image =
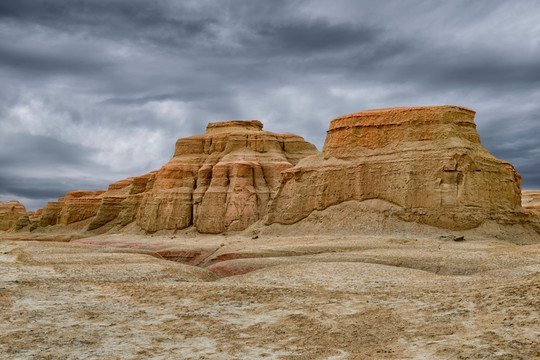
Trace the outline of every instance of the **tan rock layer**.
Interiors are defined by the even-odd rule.
[[[527,209],[540,213],[540,190],[523,190],[522,193],[522,206]]]
[[[18,219],[22,216],[26,215],[26,210],[24,205],[15,200],[7,202],[0,201],[0,231],[4,231],[9,230],[14,227],[17,223]]]
[[[452,229],[466,229],[475,227],[487,219],[505,220],[520,212],[521,196],[520,192],[521,178],[510,163],[496,159],[482,146],[473,121],[474,112],[465,108],[452,106],[435,106],[437,107],[396,108],[367,111],[340,117],[332,121],[322,154],[307,159],[291,169],[285,171],[279,190],[270,207],[266,223],[292,224],[306,217],[314,210],[322,210],[339,203],[351,200],[381,199],[400,206],[406,210],[404,216],[406,220]]]

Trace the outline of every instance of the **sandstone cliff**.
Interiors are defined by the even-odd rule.
[[[526,209],[528,209],[532,211],[540,213],[540,190],[526,190],[522,191],[522,206]]]
[[[521,210],[521,178],[512,165],[507,162],[496,159],[482,146],[473,120],[475,112],[466,108],[454,106],[434,106],[430,107],[396,108],[365,111],[336,118],[331,122],[322,154],[303,160],[295,167],[285,171],[277,194],[270,207],[266,223],[291,224],[305,218],[315,210],[322,210],[334,205],[351,200],[379,199],[396,205],[403,209],[401,215],[402,219],[454,230],[474,228],[487,219],[506,222],[527,217]]]
[[[27,215],[26,209],[22,204],[15,200],[7,202],[0,201],[0,231],[5,231],[15,227],[19,218]]]
[[[71,226],[90,231],[116,231],[132,223],[149,232],[182,229],[194,225],[199,232],[208,233],[242,230],[262,218],[266,213],[267,205],[280,184],[280,175],[283,170],[293,167],[304,157],[318,153],[315,146],[305,141],[302,137],[290,134],[277,134],[262,130],[263,126],[260,121],[228,121],[208,124],[205,134],[177,140],[173,158],[160,169],[138,177],[129,178],[111,184],[107,190],[70,192],[56,202],[50,202],[44,208],[40,217],[36,220],[41,228]]]
[[[209,233],[218,233],[230,230],[242,230],[264,216],[267,204],[279,185],[281,172],[294,166],[302,158],[317,153],[315,146],[306,142],[299,136],[287,134],[276,134],[262,130],[262,124],[258,121],[233,121],[209,124],[205,134],[177,140],[174,158],[153,175],[151,180],[152,186],[142,195],[140,208],[136,221],[139,226],[149,232],[164,229],[182,229],[194,224],[199,232]]]

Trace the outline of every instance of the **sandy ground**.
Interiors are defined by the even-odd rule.
[[[108,235],[67,242],[45,242],[14,240],[5,235],[0,243],[0,358],[5,359],[540,359],[540,245],[519,245],[497,241],[454,241],[436,238],[415,239],[312,236],[308,237],[202,236],[189,237]]]

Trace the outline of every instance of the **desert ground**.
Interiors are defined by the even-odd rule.
[[[188,231],[182,234],[128,235],[106,235],[71,239],[52,235],[21,238],[18,233],[3,233],[0,244],[0,359],[420,359],[540,359],[540,244],[520,245],[494,239],[442,237],[326,235],[280,236],[246,234],[203,235]]]

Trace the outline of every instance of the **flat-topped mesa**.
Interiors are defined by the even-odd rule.
[[[232,120],[234,121],[215,122],[209,123],[206,128],[206,134],[213,134],[223,132],[248,131],[262,131],[263,125],[260,121],[256,120]]]
[[[40,214],[25,214],[14,226],[15,214],[8,220],[11,228],[51,232],[83,229],[97,233],[125,231],[138,228],[148,232],[183,229],[192,226],[201,233],[218,233],[242,230],[265,217],[265,223],[292,224],[305,218],[317,210],[353,200],[365,211],[454,230],[475,228],[489,219],[488,225],[528,223],[537,237],[540,232],[540,222],[535,212],[521,209],[521,178],[510,163],[496,159],[481,144],[474,122],[474,111],[459,106],[431,106],[423,107],[370,110],[339,117],[332,121],[322,153],[300,136],[264,131],[259,121],[233,121],[208,124],[206,133],[180,139],[176,143],[174,157],[160,169],[141,176],[128,178],[111,184],[107,190],[70,192],[56,202],[49,202]],[[531,199],[526,205],[532,210],[533,204]],[[326,227],[340,226],[333,223]]]
[[[371,149],[383,148],[392,145],[404,146],[402,143],[447,141],[451,139],[456,139],[473,143],[480,144],[480,138],[476,130],[474,119],[475,112],[463,107],[446,105],[445,106],[405,107],[369,110],[338,117],[331,121],[323,151],[326,157],[345,157],[351,152],[356,152],[362,148]]]
[[[208,126],[205,134],[192,136],[178,139],[175,148],[174,157],[189,155],[209,155],[215,153],[231,153],[237,150],[249,150],[260,153],[265,153],[269,156],[272,154],[281,153],[285,154],[289,162],[296,164],[301,158],[305,157],[305,153],[312,154],[315,148],[312,144],[308,143],[300,136],[289,134],[280,134],[262,130],[263,124],[256,120],[250,120],[248,121],[234,121],[210,123]]]
[[[261,139],[268,134],[276,135],[271,133],[262,131],[263,125],[260,121],[254,120],[233,120],[235,121],[214,122],[207,125],[205,134],[178,139],[176,143],[174,157],[191,154],[209,154],[215,152],[230,151],[235,142],[231,137],[237,137],[236,143],[240,143],[240,147],[245,147],[248,135],[251,135],[251,143],[254,143],[254,139]],[[226,149],[228,145],[229,149]]]
[[[520,190],[521,178],[510,163],[496,159],[482,146],[474,124],[474,111],[459,106],[429,106],[430,107],[394,108],[365,111],[340,117],[332,121],[322,154],[302,161],[294,168],[285,171],[277,194],[270,206],[267,224],[274,223],[291,224],[306,217],[315,210],[320,210],[350,200],[362,201],[372,199],[380,199],[400,206],[404,210],[400,216],[404,219],[456,230],[476,227],[487,219],[505,221],[520,209],[521,195]]]

